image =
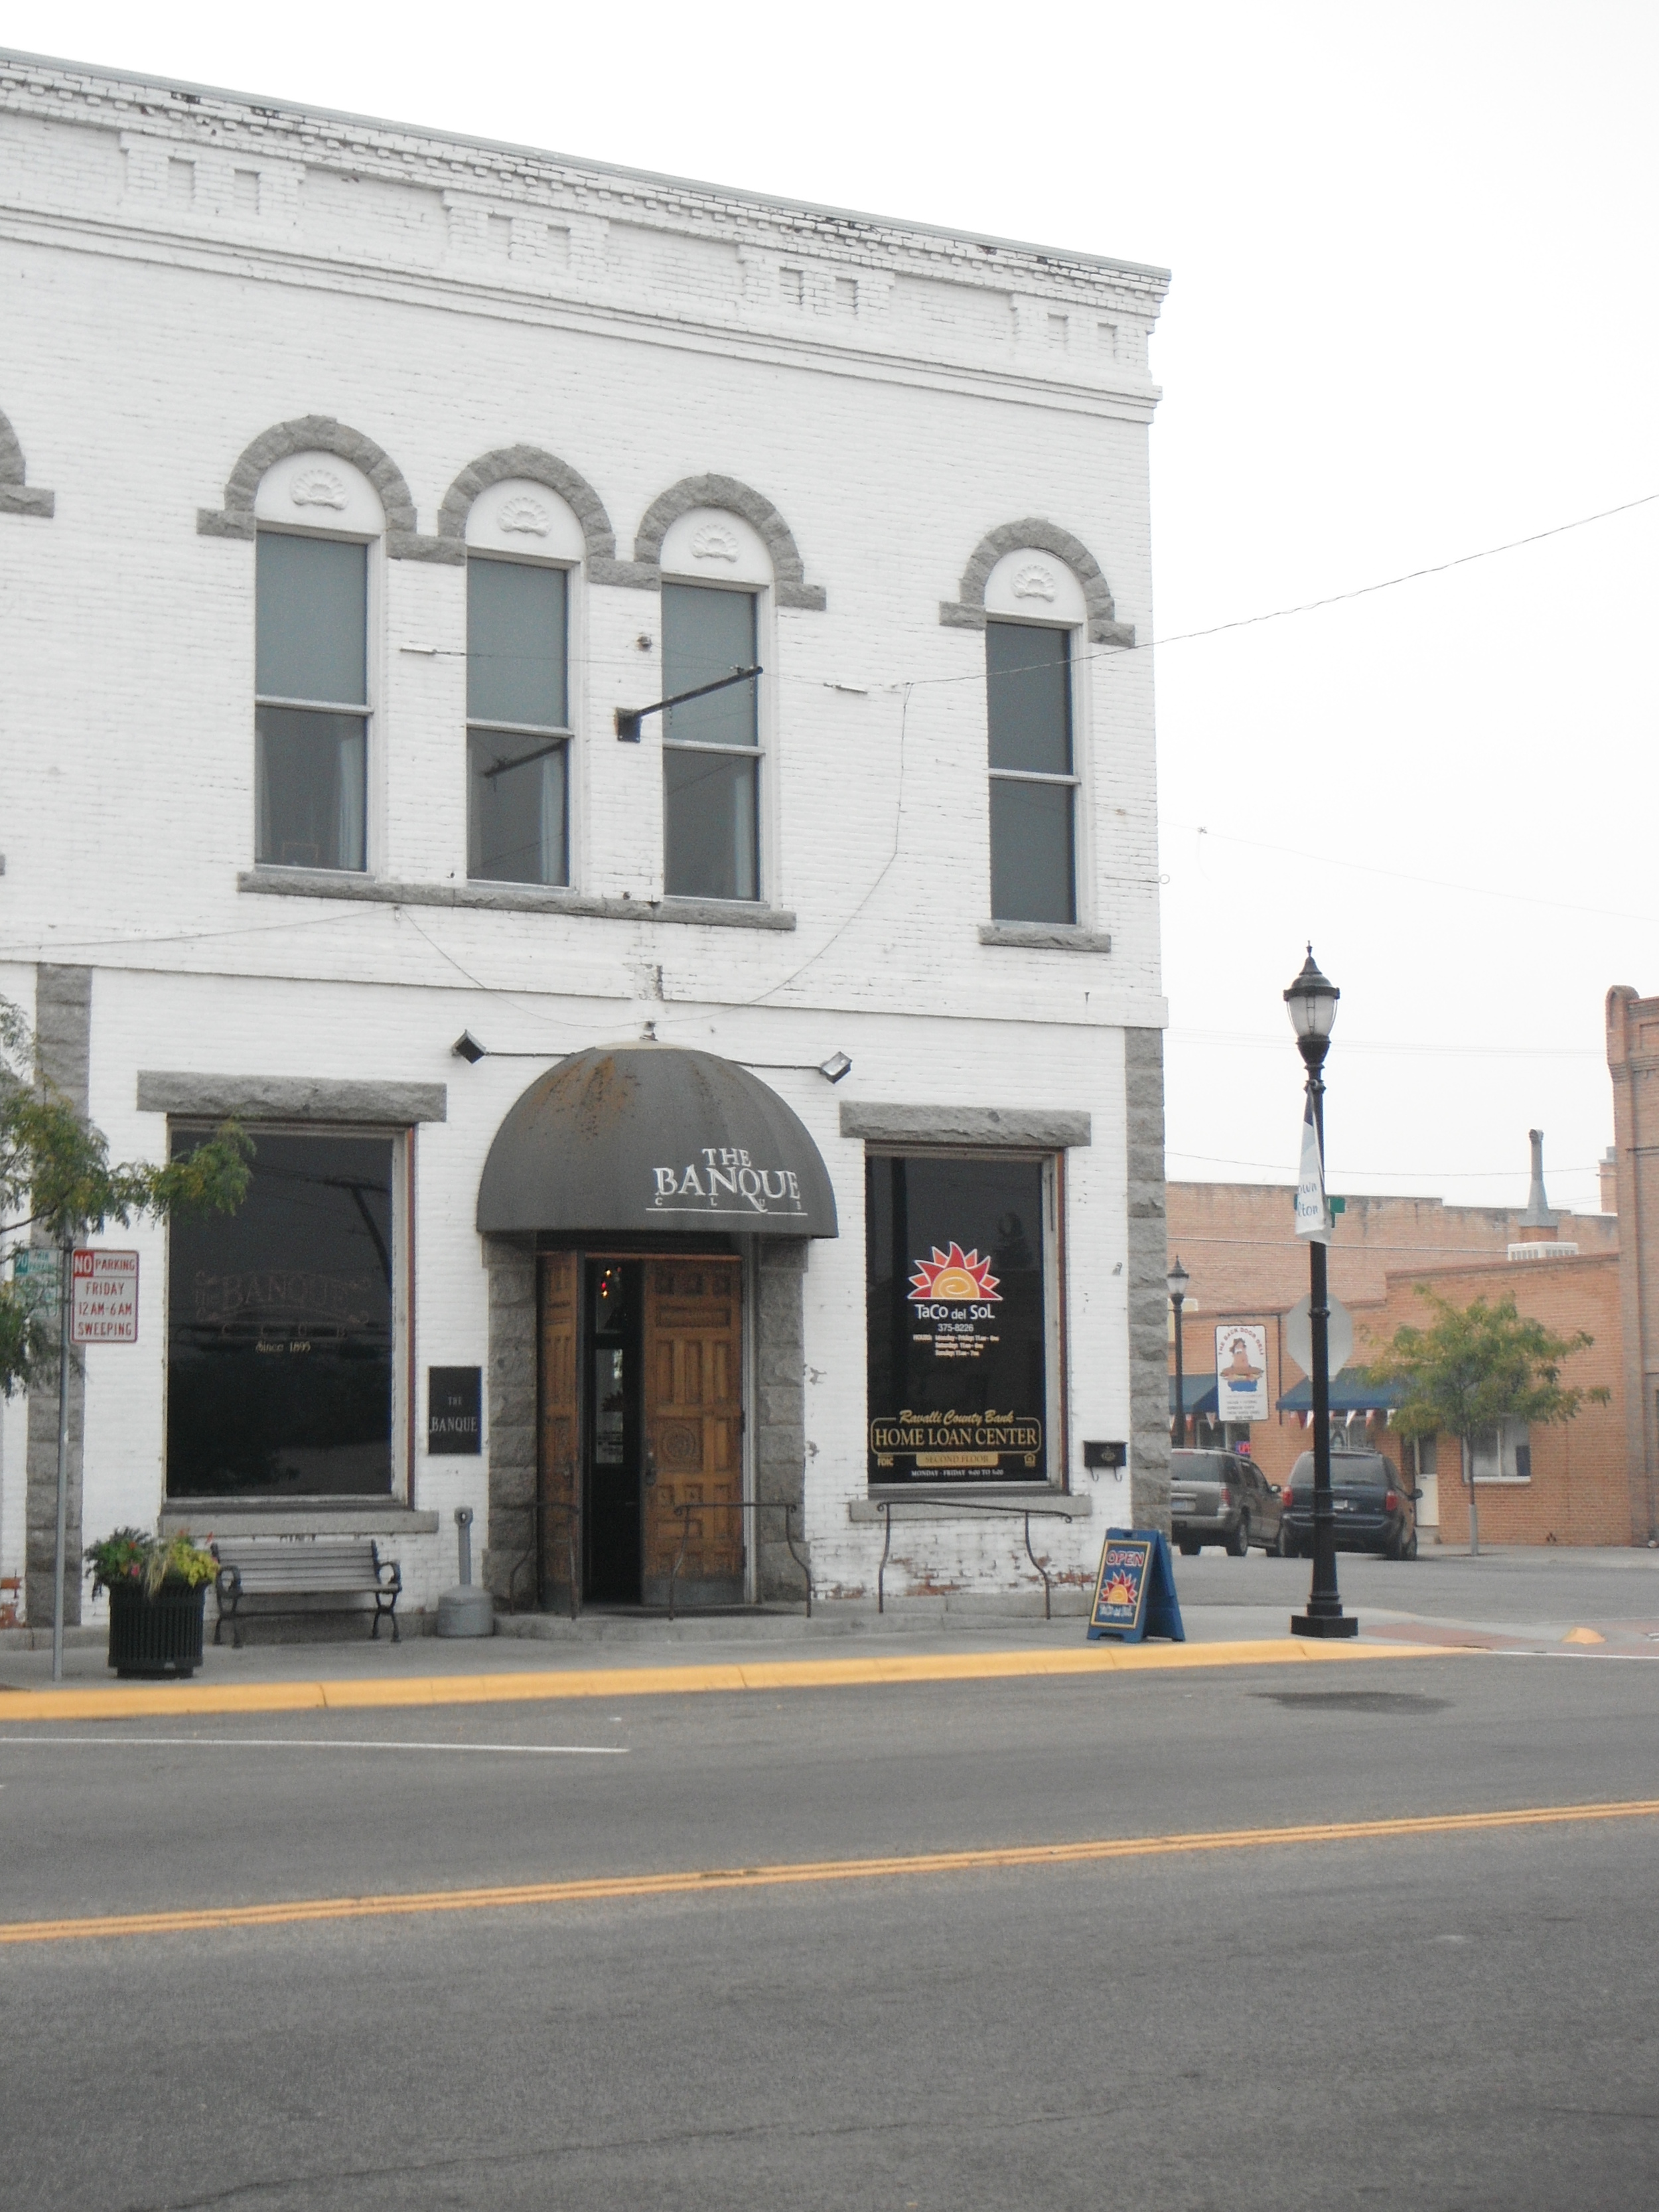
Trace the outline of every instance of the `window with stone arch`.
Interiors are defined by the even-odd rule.
[[[298,452],[276,461],[261,478],[253,503],[256,526],[255,858],[260,866],[362,872],[368,867],[369,755],[374,712],[370,605],[377,585],[373,556],[386,529],[382,503],[366,476],[350,463],[326,452]]]
[[[996,921],[1072,926],[1078,919],[1080,772],[1077,736],[1079,647],[1087,633],[1088,611],[1081,582],[1070,568],[1052,553],[1019,547],[1000,558],[985,584],[991,916]]]
[[[675,520],[662,540],[662,682],[665,699],[720,683],[744,669],[755,672],[666,711],[663,728],[665,890],[668,896],[756,902],[763,900],[767,867],[763,773],[766,748],[763,666],[774,578],[772,557],[759,532],[742,516],[723,509],[699,507]]]
[[[467,513],[467,638],[468,873],[475,880],[567,885],[570,881],[573,718],[570,699],[570,639],[575,585],[585,549],[582,523],[565,499],[538,481],[507,477],[478,493]]]

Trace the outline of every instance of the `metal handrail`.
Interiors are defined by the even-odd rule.
[[[535,1564],[539,1574],[544,1540],[544,1516],[553,1514],[566,1516],[569,1572],[570,1617],[574,1622],[579,1616],[580,1582],[577,1568],[578,1531],[581,1508],[577,1504],[538,1498],[520,1504],[495,1507],[494,1512],[513,1512],[529,1515],[532,1531],[530,1541],[521,1551],[508,1574],[507,1603],[509,1611],[519,1611],[516,1591],[518,1578],[526,1565]]]
[[[924,1497],[872,1500],[882,1515],[885,1526],[884,1547],[878,1574],[878,1613],[884,1613],[884,1572],[890,1559],[893,1506],[933,1504],[953,1514],[976,1511],[994,1516],[1023,1518],[1024,1543],[1028,1556],[1044,1584],[1044,1620],[1051,1620],[1051,1578],[1046,1567],[1031,1549],[1030,1523],[1033,1517],[1067,1520],[1071,1516],[1057,1510],[953,1498],[935,1500]]]
[[[813,1585],[810,1565],[795,1549],[793,1529],[793,1503],[776,1500],[720,1500],[708,1502],[692,1501],[673,1506],[671,1510],[683,1520],[682,1535],[668,1583],[667,1617],[671,1622],[675,1619],[675,1589],[689,1540],[690,1515],[712,1510],[758,1511],[767,1510],[782,1510],[785,1515],[785,1538],[791,1557],[802,1571],[806,1583],[806,1618],[812,1618]]]

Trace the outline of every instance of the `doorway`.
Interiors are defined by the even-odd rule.
[[[748,1547],[744,1498],[743,1265],[727,1254],[565,1252],[543,1254],[540,1266],[539,1493],[542,1503],[541,1587],[544,1603],[568,1603],[573,1577],[586,1604],[664,1606],[672,1577],[677,1603],[707,1607],[744,1602]]]
[[[583,1498],[583,1595],[589,1602],[635,1605],[641,1597],[641,1261],[588,1260],[585,1267],[587,1336]]]

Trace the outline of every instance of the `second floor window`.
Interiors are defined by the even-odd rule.
[[[568,882],[568,576],[557,568],[473,556],[468,562],[467,735],[469,784],[469,876],[478,879],[562,885]]]
[[[1069,924],[1076,920],[1074,805],[1078,779],[1073,768],[1070,631],[993,620],[987,623],[992,916],[994,920]]]
[[[668,895],[752,902],[759,898],[758,841],[760,751],[757,678],[668,710],[664,737],[665,880]],[[749,592],[666,582],[662,588],[664,696],[672,696],[757,664],[756,598]]]
[[[260,864],[356,871],[366,867],[367,751],[368,718],[367,635],[368,545],[361,544],[260,531],[257,544],[256,726],[256,859]]]

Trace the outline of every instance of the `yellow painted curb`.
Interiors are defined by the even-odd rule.
[[[1192,1832],[963,1850],[905,1856],[625,1875],[443,1891],[315,1898],[0,1923],[0,1945],[258,1928],[366,1918],[576,1904],[908,1876],[961,1875],[1254,1849],[1474,1833],[1659,1816],[1659,1801],[1618,1801],[1220,1832]]]
[[[1333,1643],[1288,1637],[1259,1641],[1154,1645],[1082,1644],[1067,1648],[948,1654],[895,1654],[803,1660],[557,1670],[339,1680],[160,1684],[0,1692],[0,1723],[147,1717],[508,1704],[697,1693],[788,1690],[1098,1674],[1345,1661],[1468,1656],[1462,1649],[1428,1644]]]
[[[1606,1639],[1601,1633],[1586,1626],[1575,1626],[1563,1637],[1563,1643],[1574,1645],[1601,1645],[1605,1644]]]

